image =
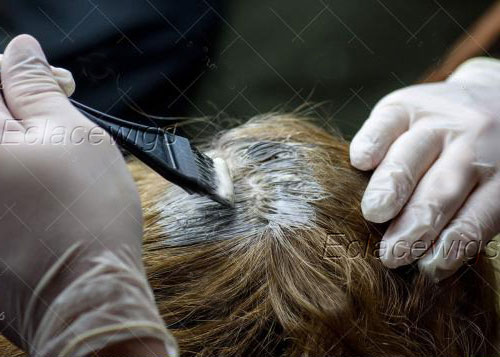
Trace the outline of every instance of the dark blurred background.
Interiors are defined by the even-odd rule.
[[[316,114],[324,120],[324,125],[339,127],[348,137],[353,135],[368,115],[375,102],[389,92],[422,80],[440,80],[468,55],[494,55],[494,41],[500,19],[487,17],[496,1],[430,0],[275,0],[271,1],[177,0],[71,0],[3,0],[0,4],[0,40],[4,47],[15,34],[26,33],[34,35],[42,43],[51,64],[72,70],[77,83],[76,99],[108,113],[138,121],[151,121],[136,112],[144,112],[154,116],[209,116],[214,121],[228,117],[244,118],[274,110],[292,110],[305,103],[327,102]],[[198,123],[191,135],[207,135],[206,124]]]

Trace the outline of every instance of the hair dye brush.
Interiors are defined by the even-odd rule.
[[[201,152],[192,145],[187,138],[173,134],[159,127],[151,127],[128,121],[106,114],[70,99],[76,108],[87,118],[107,131],[117,143],[167,180],[180,187],[190,194],[196,193],[206,196],[222,204],[232,206],[234,202],[233,185],[229,170],[225,161],[219,158],[211,158]]]

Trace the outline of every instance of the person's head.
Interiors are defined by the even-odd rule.
[[[361,355],[366,356],[469,355],[491,351],[497,323],[495,283],[490,262],[481,257],[471,268],[465,268],[443,283],[436,285],[419,273],[415,265],[394,271],[384,268],[377,256],[378,243],[385,227],[371,225],[363,219],[359,203],[369,177],[349,166],[348,142],[319,128],[307,120],[293,115],[270,115],[254,119],[217,137],[208,149],[213,155],[226,159],[233,176],[236,199],[234,208],[224,207],[204,197],[190,196],[178,188],[161,182],[157,176],[137,165],[134,170],[144,201],[146,222],[144,259],[162,316],[178,340],[183,355],[218,356],[286,356]]]
[[[368,179],[367,175],[352,168],[349,163],[348,150],[349,143],[336,134],[332,134],[295,115],[270,115],[254,119],[217,137],[208,149],[212,154],[226,159],[233,176],[236,199],[234,208],[225,207],[206,198],[188,194],[167,182],[138,162],[129,163],[141,193],[145,218],[144,261],[161,315],[179,343],[182,356],[435,356],[485,355],[495,349],[497,322],[495,282],[491,261],[481,257],[470,267],[462,270],[437,286],[418,272],[416,265],[394,270],[386,269],[377,257],[378,243],[386,227],[371,225],[362,218],[360,201]]]

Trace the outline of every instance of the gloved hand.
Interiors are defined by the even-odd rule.
[[[352,165],[361,170],[375,170],[362,200],[362,211],[367,220],[379,223],[395,218],[384,235],[381,247],[381,259],[386,266],[393,268],[408,264],[420,258],[418,265],[421,271],[428,273],[437,281],[450,277],[468,258],[473,258],[500,229],[500,60],[477,58],[468,61],[459,67],[445,82],[412,86],[394,92],[383,98],[376,106],[368,119],[352,141],[350,151]]]
[[[4,313],[0,331],[8,338],[33,356],[84,356],[119,342],[142,338],[161,340],[171,355],[177,355],[176,343],[166,330],[155,305],[154,298],[145,276],[141,260],[142,216],[139,196],[121,154],[108,135],[99,130],[72,106],[58,85],[37,42],[31,37],[24,35],[16,38],[6,47],[1,73],[5,102],[0,98],[0,272],[0,311]],[[69,72],[61,72],[60,83],[74,88]]]

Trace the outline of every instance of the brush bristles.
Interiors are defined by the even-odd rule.
[[[234,198],[233,185],[229,170],[224,160],[217,158],[213,159],[194,148],[192,148],[199,174],[199,184],[203,187],[207,194],[220,203],[231,206],[234,204]]]
[[[230,171],[227,165],[226,161],[220,158],[214,158],[213,162],[214,164],[214,168],[217,179],[216,178],[217,185],[216,196],[222,199],[227,205],[232,206],[234,205],[234,187]]]

